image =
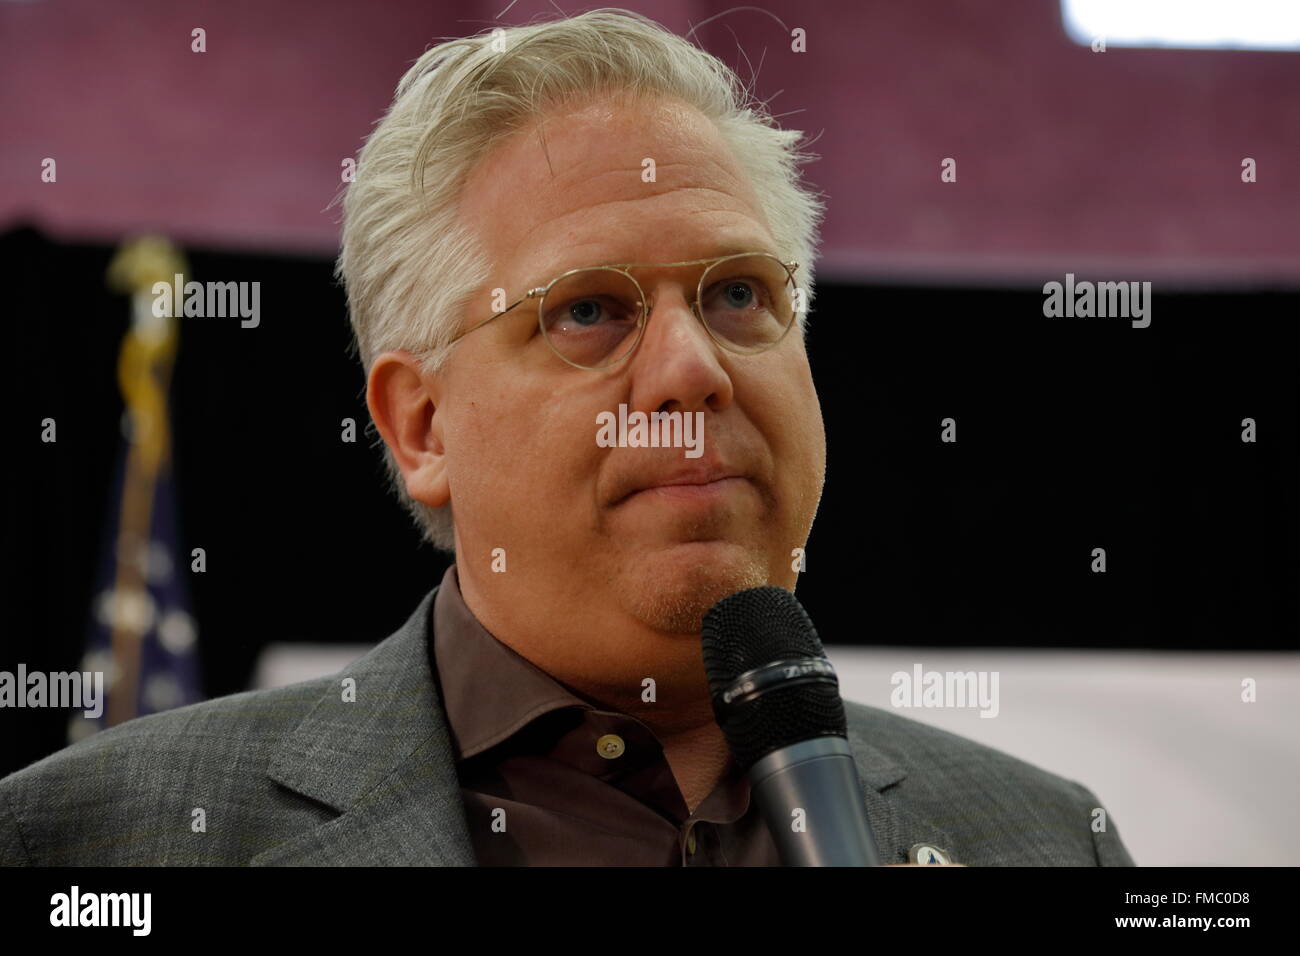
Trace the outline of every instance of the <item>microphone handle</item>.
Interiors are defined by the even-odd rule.
[[[752,797],[759,804],[784,866],[880,866],[876,844],[868,821],[853,755],[846,739],[832,735],[802,741],[770,753],[754,763],[748,773]],[[804,811],[800,819],[794,812],[797,808]]]

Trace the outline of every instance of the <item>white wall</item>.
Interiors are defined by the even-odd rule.
[[[892,674],[921,664],[924,671],[998,671],[999,711],[995,718],[981,718],[977,709],[898,709],[904,715],[984,743],[1088,786],[1106,806],[1138,865],[1295,865],[1300,858],[1300,655],[1107,652],[829,647],[827,652],[839,673],[843,697],[889,709]],[[1257,702],[1242,703],[1242,679],[1255,678]]]

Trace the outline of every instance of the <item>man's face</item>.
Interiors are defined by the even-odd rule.
[[[774,349],[755,355],[734,354],[717,346],[690,309],[703,266],[632,270],[654,305],[637,352],[614,368],[596,371],[574,368],[556,357],[539,333],[535,298],[457,342],[434,387],[438,400],[432,424],[445,449],[462,587],[476,599],[490,629],[537,627],[537,615],[554,614],[574,628],[600,627],[606,636],[635,630],[698,635],[701,616],[715,601],[736,590],[769,583],[794,588],[791,550],[804,546],[824,484],[825,442],[820,411],[799,329],[793,328]],[[620,102],[603,98],[560,110],[498,145],[475,169],[462,192],[461,219],[483,242],[495,270],[462,316],[464,328],[495,312],[492,289],[504,289],[507,304],[571,268],[618,263],[671,263],[745,251],[781,252],[750,185],[707,118],[676,101]],[[598,414],[617,411],[621,403],[631,412],[704,412],[703,456],[687,459],[683,448],[601,447],[596,441]],[[741,476],[684,491],[641,490],[687,468],[722,468]],[[492,573],[493,549],[505,549],[506,573]],[[643,182],[643,160],[655,163],[655,182]]]

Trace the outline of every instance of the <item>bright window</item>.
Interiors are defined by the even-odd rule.
[[[1107,47],[1164,47],[1213,49],[1300,50],[1300,0],[1062,0],[1062,14],[1067,33],[1079,44],[1090,45],[1103,37]]]

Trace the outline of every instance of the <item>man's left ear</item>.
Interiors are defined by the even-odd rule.
[[[367,380],[367,403],[371,416],[402,474],[408,492],[412,498],[431,507],[442,507],[451,499],[446,470],[446,455],[438,406],[438,375],[423,372],[418,360],[405,350],[382,353],[373,361]]]

